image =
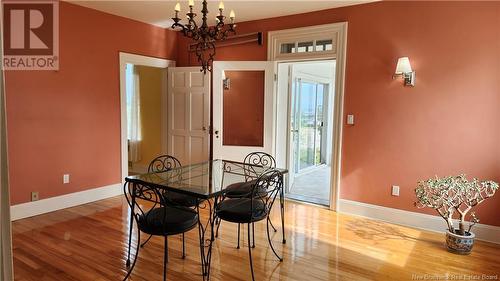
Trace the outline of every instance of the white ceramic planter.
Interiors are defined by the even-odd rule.
[[[448,230],[446,233],[446,244],[449,251],[454,253],[466,255],[470,253],[473,247],[475,236],[475,234],[471,232],[467,234],[470,234],[465,236],[464,236],[454,233],[453,233]]]

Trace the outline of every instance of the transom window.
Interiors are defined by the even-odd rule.
[[[335,59],[339,50],[344,47],[338,45],[340,36],[344,36],[344,29],[345,23],[330,24],[292,29],[274,31],[268,32],[268,60],[300,60],[312,58],[317,59]]]
[[[333,51],[333,39],[325,39],[323,40],[301,41],[281,43],[280,48],[280,54],[306,53],[312,52],[316,52]]]

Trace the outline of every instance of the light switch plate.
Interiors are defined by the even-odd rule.
[[[399,196],[400,188],[401,187],[397,186],[393,185],[392,188],[392,193],[390,193],[394,196]]]
[[[347,116],[347,124],[350,125],[354,125],[354,115],[350,114],[348,115]]]
[[[68,174],[64,174],[63,177],[63,184],[66,184],[70,182],[70,175]]]

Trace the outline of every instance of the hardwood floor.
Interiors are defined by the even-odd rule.
[[[443,247],[443,235],[335,213],[321,208],[291,202],[287,202],[286,213],[287,244],[282,246],[280,232],[274,234],[273,240],[279,252],[284,251],[284,261],[279,264],[268,245],[265,230],[265,223],[256,224],[256,247],[253,252],[256,280],[291,280],[295,281],[314,280],[427,280],[426,276],[449,276],[451,280],[476,280],[459,278],[469,278],[491,276],[497,280],[500,273],[500,246],[478,241],[471,255],[461,256],[449,253]],[[127,245],[128,208],[122,196],[13,222],[13,237],[15,280],[121,280],[125,274],[125,265]],[[212,280],[251,280],[246,245],[246,227],[242,233],[243,248],[236,250],[236,225],[224,222],[221,227],[219,237],[216,241],[212,263]],[[181,259],[181,237],[173,236],[169,240],[168,280],[202,280],[199,257],[198,230],[187,233],[186,260]],[[130,280],[162,280],[163,238],[154,238],[139,252],[139,259]],[[274,221],[279,222],[279,208],[275,208]]]

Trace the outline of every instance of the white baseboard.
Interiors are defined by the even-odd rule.
[[[102,187],[91,189],[79,192],[58,196],[37,201],[29,202],[11,206],[11,220],[13,221],[46,213],[92,202],[116,196],[123,194],[123,187],[121,183],[118,183]]]
[[[391,208],[354,201],[341,199],[339,201],[338,211],[341,213],[360,216],[392,223],[421,229],[434,231],[444,233],[446,229],[446,224],[442,217]],[[489,242],[500,244],[500,227],[482,224],[476,224],[473,229],[477,239]]]

